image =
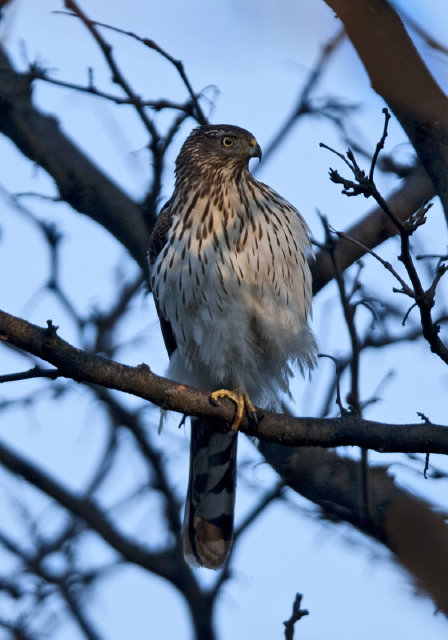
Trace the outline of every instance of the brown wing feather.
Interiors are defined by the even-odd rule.
[[[149,263],[151,268],[167,242],[167,235],[172,223],[172,216],[170,208],[171,201],[168,201],[162,208],[160,213],[157,219],[150,237],[149,248]],[[157,311],[166,348],[170,358],[177,346],[176,340],[170,323],[160,312],[157,299],[154,298]]]
[[[168,200],[162,208],[152,231],[149,242],[149,259],[150,267],[152,267],[167,241],[167,235],[172,223],[172,216],[170,208],[171,200]]]

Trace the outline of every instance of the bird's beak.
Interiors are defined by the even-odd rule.
[[[260,161],[262,158],[262,152],[260,147],[255,138],[252,138],[249,143],[250,149],[250,157],[253,158],[257,157]]]

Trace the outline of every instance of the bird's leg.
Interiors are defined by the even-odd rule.
[[[233,390],[221,389],[214,391],[211,395],[211,399],[217,404],[219,404],[219,399],[225,397],[233,401],[236,406],[236,411],[234,420],[231,427],[233,431],[237,431],[240,425],[245,409],[249,418],[255,421],[257,420],[255,407],[252,403],[248,394],[242,389],[238,388]]]

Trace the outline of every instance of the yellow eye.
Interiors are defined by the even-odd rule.
[[[228,148],[232,147],[235,143],[235,139],[233,137],[229,136],[224,136],[222,139],[222,146]]]

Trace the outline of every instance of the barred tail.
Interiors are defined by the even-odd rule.
[[[192,419],[189,480],[183,528],[183,547],[185,559],[191,566],[202,566],[212,569],[218,569],[226,559],[232,543],[235,499],[236,475],[237,432],[222,433],[213,429],[213,423],[199,419]]]

